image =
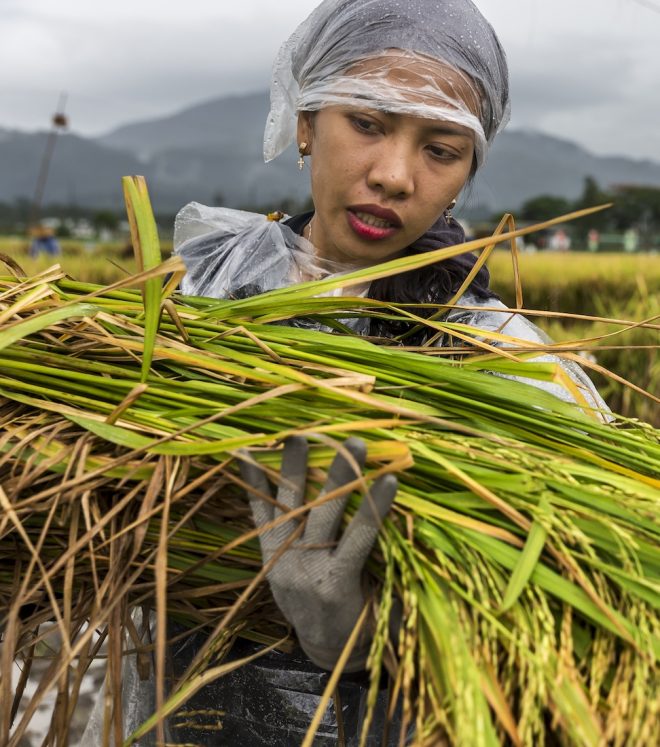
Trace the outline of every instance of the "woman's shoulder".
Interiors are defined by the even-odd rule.
[[[174,238],[174,252],[183,258],[187,272],[181,283],[181,289],[184,294],[223,298],[245,297],[298,282],[315,259],[308,242],[289,225],[287,216],[279,212],[264,214],[223,207],[211,207],[193,201],[180,210],[175,219]]]
[[[176,252],[188,242],[198,239],[216,235],[220,237],[234,235],[251,226],[262,225],[268,221],[268,216],[259,213],[224,207],[209,206],[196,202],[190,202],[178,212],[175,219],[173,244]]]
[[[509,308],[497,298],[482,299],[467,291],[443,318],[446,323],[465,325],[484,332],[483,339],[493,347],[508,348],[524,347],[525,342],[540,346],[539,354],[532,359],[533,362],[559,364],[577,387],[583,400],[592,408],[604,414],[607,420],[609,409],[592,382],[583,370],[575,361],[561,357],[547,348],[554,342],[544,331],[518,311]],[[576,403],[575,393],[560,383],[537,380],[521,376],[498,374],[504,377],[520,381],[544,390],[565,401]],[[437,345],[445,347],[460,346],[466,344],[463,338],[455,338],[448,332],[438,340]]]
[[[498,332],[518,339],[545,344],[551,344],[551,340],[540,328],[528,319],[521,312],[508,308],[498,297],[483,298],[469,291],[460,297],[456,304],[448,312],[444,318],[445,322],[465,324],[485,331]]]

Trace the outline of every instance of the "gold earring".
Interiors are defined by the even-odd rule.
[[[305,151],[307,147],[307,143],[303,141],[299,145],[299,158],[297,162],[298,169],[302,171],[304,167],[304,159]]]

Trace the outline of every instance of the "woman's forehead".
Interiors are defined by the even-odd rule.
[[[345,71],[344,75],[366,83],[373,82],[375,93],[381,92],[384,85],[391,86],[399,101],[403,100],[411,103],[435,106],[441,101],[444,106],[467,111],[478,117],[481,113],[480,98],[475,84],[463,73],[445,62],[419,54],[391,48],[377,55],[358,60]]]

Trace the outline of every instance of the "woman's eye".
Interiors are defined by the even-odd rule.
[[[377,127],[376,123],[370,120],[360,117],[352,116],[351,120],[353,124],[359,131],[367,133],[374,133],[377,131]]]
[[[428,146],[428,150],[434,159],[438,160],[445,161],[453,161],[460,157],[459,155],[453,151],[441,146]]]

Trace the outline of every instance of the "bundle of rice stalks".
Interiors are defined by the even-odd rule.
[[[471,340],[469,328],[418,318],[413,310],[360,299],[316,297],[320,290],[364,278],[364,272],[234,302],[172,296],[181,268],[176,259],[159,266],[147,213],[132,216],[143,245],[143,272],[135,278],[105,289],[71,281],[56,268],[33,278],[0,277],[0,505],[0,605],[3,642],[0,693],[0,742],[16,746],[48,689],[57,689],[58,698],[46,744],[65,744],[83,674],[103,643],[108,646],[106,743],[121,744],[121,654],[141,644],[131,610],[139,606],[156,610],[155,667],[160,716],[170,713],[201,685],[228,670],[221,660],[237,634],[285,648],[288,629],[271,601],[237,465],[237,449],[248,449],[276,481],[282,440],[295,433],[311,438],[310,499],[314,498],[338,443],[355,434],[368,443],[366,483],[385,472],[396,472],[401,487],[367,567],[380,590],[359,621],[375,630],[369,665],[372,706],[385,667],[403,704],[402,740],[410,733],[416,745],[439,744],[440,735],[454,745],[541,744],[553,734],[569,745],[653,744],[660,728],[656,661],[660,655],[659,432],[641,423],[606,422],[589,411],[492,372],[568,383],[559,366],[525,361],[538,352],[496,351],[483,339],[456,359],[439,356],[437,349],[380,344],[342,332],[330,334],[272,322],[304,317],[328,322],[355,314],[384,315],[428,324]],[[202,656],[168,698],[163,689],[167,616],[210,630],[211,656]],[[13,724],[43,624],[56,623],[62,641],[19,723]],[[389,640],[388,623],[395,599],[403,606],[399,640]],[[156,716],[122,742],[131,745],[158,722]],[[317,713],[321,717],[341,670],[340,661]],[[366,272],[390,274],[407,258]],[[24,675],[12,682],[13,660],[21,661]],[[174,271],[164,291],[160,281]],[[295,512],[303,520],[308,504]]]

